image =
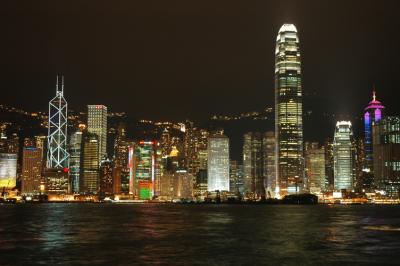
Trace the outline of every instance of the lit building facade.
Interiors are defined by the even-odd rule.
[[[308,191],[313,194],[319,194],[325,191],[326,178],[325,161],[325,149],[322,145],[320,148],[318,143],[306,143],[305,148],[305,163],[307,186]]]
[[[214,135],[208,138],[208,172],[207,176],[208,186],[208,191],[229,191],[229,139],[225,136],[221,134],[217,134],[219,135]]]
[[[265,196],[264,179],[264,155],[263,134],[256,132],[249,132],[244,134],[243,151],[243,159],[244,181],[244,187],[245,193],[247,197],[255,198],[259,198]]]
[[[400,117],[385,117],[373,126],[373,153],[374,163],[373,167],[374,171],[375,184],[377,189],[383,191],[386,196],[392,198],[399,198],[400,194]]]
[[[62,169],[60,168],[46,168],[44,171],[45,191],[47,194],[52,195],[62,195],[69,194],[70,192],[69,174],[67,168]]]
[[[10,190],[16,186],[17,168],[17,154],[13,153],[0,153],[0,189]]]
[[[376,93],[377,92],[373,91],[373,96],[372,100],[365,109],[364,118],[364,156],[365,154],[363,169],[363,174],[361,179],[360,177],[359,183],[360,187],[364,189],[368,189],[373,187],[373,172],[374,174],[373,165],[373,155],[372,132],[372,125],[380,121],[383,117],[383,112],[385,107],[383,106],[381,102],[376,99]]]
[[[81,155],[81,151],[82,139],[83,133],[80,131],[75,131],[77,132],[72,133],[70,137],[69,143],[70,165],[71,188],[71,189],[73,193],[79,193],[80,189],[79,187],[80,183],[80,171]]]
[[[99,174],[99,183],[100,195],[103,197],[113,194],[113,169],[113,165],[112,161],[108,160],[103,160],[100,167]]]
[[[275,194],[277,186],[276,171],[276,142],[275,134],[272,130],[264,134],[264,142],[263,140],[264,145],[263,149],[264,153],[264,181],[266,193],[266,198],[276,198]]]
[[[297,193],[304,185],[303,131],[303,121],[301,67],[299,39],[296,27],[292,24],[284,24],[280,29],[276,40],[275,63],[275,126],[276,148],[276,173],[278,180],[280,196]]]
[[[84,133],[82,141],[83,141],[81,154],[80,173],[80,192],[91,194],[97,194],[99,187],[99,165],[98,161],[99,157],[99,139],[97,135],[89,133]]]
[[[89,133],[95,134],[98,136],[99,144],[99,154],[98,165],[100,165],[102,159],[107,157],[107,107],[103,105],[88,105],[88,125],[87,129]]]
[[[153,196],[157,196],[161,186],[160,183],[160,178],[162,170],[161,162],[162,156],[162,152],[157,141],[141,141],[129,148],[130,189],[130,194],[134,195],[134,197],[144,200],[148,200],[153,198]]]
[[[353,144],[353,134],[352,125],[350,121],[337,121],[334,137],[333,149],[334,167],[334,190],[339,191],[343,190],[350,191],[354,189],[355,165],[355,154]]]
[[[67,102],[64,97],[64,79],[62,76],[61,90],[59,90],[59,84],[58,77],[57,75],[56,95],[49,103],[48,135],[47,146],[48,146],[47,153],[47,168],[69,168],[69,155],[67,151],[67,129],[68,115],[67,110],[68,106]]]
[[[22,175],[21,190],[22,194],[27,195],[33,195],[40,194],[41,190],[40,191],[40,187],[42,180],[42,151],[41,149],[29,147],[23,149]]]

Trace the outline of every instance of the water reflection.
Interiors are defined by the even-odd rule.
[[[32,263],[72,265],[79,264],[104,264],[119,265],[123,264],[202,265],[314,265],[362,264],[375,264],[400,263],[397,255],[400,251],[400,207],[352,206],[268,206],[216,205],[161,205],[155,204],[139,205],[61,204],[40,204],[36,205],[0,205],[0,265],[9,264],[32,264]]]

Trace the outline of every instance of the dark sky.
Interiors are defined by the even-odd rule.
[[[399,99],[400,69],[400,29],[399,1],[369,1],[363,0],[323,1],[319,0],[271,1],[234,1],[230,0],[206,1],[169,0],[149,1],[1,1],[0,14],[0,70],[1,102],[30,110],[47,110],[47,102],[55,91],[55,77],[57,73],[64,74],[66,79],[66,97],[71,107],[84,110],[86,104],[107,104],[111,110],[124,111],[135,117],[157,119],[182,119],[186,118],[205,119],[212,113],[235,113],[259,109],[273,104],[273,84],[275,37],[282,23],[294,23],[299,29],[303,64],[303,84],[305,95],[317,93],[314,101],[304,109],[319,111],[325,110],[337,113],[359,113],[369,100],[372,84],[376,84],[378,96],[388,108],[389,113],[400,113]]]

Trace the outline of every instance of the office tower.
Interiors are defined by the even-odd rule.
[[[39,135],[34,137],[35,141],[35,147],[41,150],[42,154],[42,158],[44,158],[45,151],[46,147],[45,144],[47,137],[43,135]],[[45,160],[41,160],[44,162],[45,162]]]
[[[22,177],[22,194],[27,195],[31,195],[40,194],[40,187],[42,180],[42,150],[37,148],[28,147],[23,148]]]
[[[238,194],[243,194],[244,192],[244,176],[243,165],[238,163],[238,161],[232,161],[234,160],[230,161],[230,192],[234,192]]]
[[[194,196],[193,190],[194,180],[194,176],[186,171],[186,170],[181,169],[183,170],[179,170],[174,174],[173,183],[174,199],[179,199],[192,200]]]
[[[8,190],[12,189],[16,186],[17,168],[17,154],[13,153],[0,153],[0,193],[4,190]]]
[[[120,184],[114,186],[119,186],[119,193],[129,193],[129,187],[130,177],[129,173],[130,173],[128,164],[129,154],[129,147],[132,146],[132,142],[128,141],[126,138],[126,129],[124,124],[119,124],[117,131],[117,136],[114,145],[114,161],[115,173],[116,173],[115,177],[119,179]]]
[[[112,187],[113,194],[120,194],[121,192],[121,168],[114,167],[112,172],[113,178],[113,189]]]
[[[377,189],[382,191],[385,196],[392,198],[399,198],[400,194],[400,117],[385,117],[374,125],[373,126],[373,156],[374,164],[373,164],[375,183]]]
[[[203,129],[198,129],[200,128],[193,127],[193,122],[187,121],[185,125],[185,129],[186,129],[185,133],[184,142],[184,154],[186,161],[186,167],[189,173],[196,174],[200,169],[201,160],[199,157],[199,153],[207,150],[207,143],[209,132]]]
[[[243,157],[244,179],[245,193],[247,197],[254,198],[260,198],[265,196],[264,181],[264,160],[263,139],[263,135],[257,132],[256,133],[250,132],[244,135],[243,150]]]
[[[99,177],[99,181],[100,193],[102,197],[109,196],[114,193],[113,192],[113,171],[114,167],[113,162],[107,159],[108,160],[103,160],[101,163]]]
[[[207,169],[201,169],[196,175],[194,189],[194,196],[199,199],[203,199],[205,197],[208,190],[207,171]]]
[[[80,131],[75,131],[70,137],[69,143],[70,165],[71,189],[73,193],[79,193],[80,189],[79,187],[80,183],[80,173],[81,153],[82,139],[83,133]]]
[[[339,191],[344,190],[349,191],[353,190],[354,186],[355,165],[354,164],[355,157],[353,143],[353,136],[352,125],[350,121],[339,121],[336,125],[333,147],[334,167],[334,190]]]
[[[280,29],[276,39],[275,64],[275,136],[277,140],[276,145],[276,172],[278,180],[280,196],[296,193],[304,186],[303,137],[302,102],[301,62],[300,57],[299,39],[296,27],[292,24],[284,24]]]
[[[59,195],[63,195],[68,194],[70,193],[69,176],[68,169],[64,168],[65,169],[57,168],[44,168],[43,178],[45,182],[45,191],[47,194],[54,195],[54,194]]]
[[[98,165],[100,165],[102,159],[107,157],[107,107],[103,105],[88,105],[88,126],[87,128],[89,133],[95,134],[98,136],[99,144],[99,152]]]
[[[99,138],[96,134],[88,133],[84,133],[82,140],[83,144],[82,144],[80,168],[80,192],[91,194],[97,194],[99,187],[99,165],[98,161],[99,157]]]
[[[309,192],[313,194],[321,194],[325,189],[326,174],[325,171],[325,147],[319,147],[319,143],[305,143],[305,163],[307,186]]]
[[[325,186],[328,191],[333,191],[334,187],[334,164],[333,147],[333,143],[331,139],[327,139],[324,144],[325,150],[325,173],[326,175]]]
[[[57,78],[56,91],[56,95],[49,103],[49,109],[48,132],[48,139],[47,143],[48,147],[47,152],[47,168],[69,168],[69,155],[67,151],[67,121],[68,117],[67,112],[67,102],[64,97],[64,79],[62,76],[61,90],[59,90],[59,86],[58,75]]]
[[[208,138],[208,172],[207,176],[208,186],[208,191],[212,192],[215,191],[229,191],[229,139],[222,134],[215,134]]]
[[[360,181],[360,188],[365,189],[371,189],[373,186],[374,177],[373,172],[374,174],[373,165],[373,156],[372,133],[372,125],[378,122],[382,119],[383,115],[384,107],[381,102],[376,99],[376,93],[374,90],[373,93],[372,100],[365,109],[364,120],[364,139],[365,161],[363,167],[363,173],[362,177]]]
[[[153,198],[153,196],[157,196],[160,189],[160,178],[162,170],[161,161],[161,150],[157,141],[140,141],[140,142],[129,148],[129,157],[130,179],[130,194],[131,194],[140,199],[145,200]]]
[[[271,131],[265,133],[264,138],[264,148],[263,146],[264,154],[264,176],[265,180],[264,181],[266,192],[267,198],[276,198],[275,192],[277,187],[276,170],[276,162],[275,164],[276,156],[275,150],[276,144],[275,133]]]

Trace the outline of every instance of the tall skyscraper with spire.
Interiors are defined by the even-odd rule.
[[[364,169],[368,171],[368,172],[372,172],[373,162],[373,156],[372,133],[372,125],[378,122],[382,119],[384,107],[378,99],[377,101],[375,88],[373,91],[372,100],[365,109],[364,117],[365,137],[365,164]]]
[[[276,41],[275,60],[275,124],[276,146],[276,164],[277,186],[277,194],[281,196],[297,193],[304,187],[304,169],[303,146],[302,94],[301,67],[299,40],[297,29],[294,24],[284,24],[279,30]]]
[[[58,76],[57,75],[56,88],[56,96],[50,100],[49,105],[48,135],[47,168],[69,168],[69,155],[67,151],[67,102],[64,97],[64,78],[62,75],[61,82],[61,89],[60,89]]]

